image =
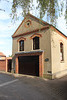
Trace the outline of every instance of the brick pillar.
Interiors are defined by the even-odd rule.
[[[42,76],[43,78],[44,68],[44,51],[42,54]]]
[[[42,77],[42,55],[39,55],[39,76]]]
[[[15,65],[15,71],[18,75],[19,71],[18,68],[19,70],[18,66],[19,68],[18,63],[18,57],[16,57],[16,58],[15,62],[16,60]]]
[[[43,77],[44,64],[44,60],[43,53],[39,55],[39,76],[42,77]]]
[[[8,72],[8,62],[6,57],[6,72]]]

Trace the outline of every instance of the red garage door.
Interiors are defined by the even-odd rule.
[[[0,63],[0,71],[6,71],[6,61],[5,60],[1,60]]]

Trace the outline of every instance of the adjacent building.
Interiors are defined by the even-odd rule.
[[[6,71],[6,55],[4,55],[1,51],[0,53],[0,71]]]
[[[12,57],[6,57],[6,55],[4,55],[1,51],[0,53],[0,71],[9,72],[11,72],[12,61]]]
[[[62,76],[67,74],[67,36],[66,36],[60,31],[52,25],[49,24],[41,20],[30,14],[27,14],[26,16],[20,25],[15,32],[12,37],[13,41],[12,50],[12,68],[14,69],[15,73],[31,75],[36,76],[48,78],[54,79],[55,78],[62,77]]]

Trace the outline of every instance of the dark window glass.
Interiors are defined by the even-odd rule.
[[[60,58],[62,62],[64,60],[63,49],[63,43],[60,43]]]
[[[19,49],[20,51],[24,51],[24,40],[20,40],[22,41],[19,41]]]
[[[39,37],[35,37],[34,39],[33,37],[33,50],[38,49],[39,49]]]

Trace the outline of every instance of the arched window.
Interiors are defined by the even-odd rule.
[[[33,40],[33,50],[39,49],[39,37],[34,37]]]
[[[20,40],[19,43],[19,51],[24,51],[24,40]]]
[[[64,61],[64,56],[63,47],[63,43],[61,41],[60,46],[60,60],[63,61]]]

